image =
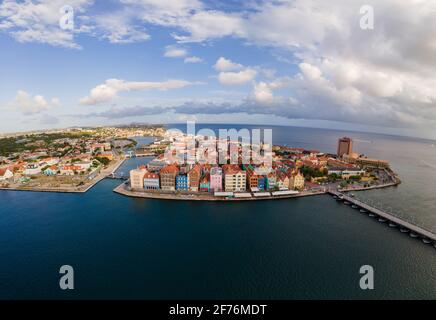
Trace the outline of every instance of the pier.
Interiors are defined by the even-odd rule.
[[[436,248],[436,234],[432,231],[407,221],[393,214],[365,203],[355,198],[339,192],[332,190],[328,190],[328,193],[333,196],[340,200],[348,202],[352,205],[356,206],[360,209],[365,209],[368,213],[372,213],[387,220],[388,221],[397,225],[401,228],[407,228],[411,233],[415,233],[423,239],[433,241],[433,244]]]

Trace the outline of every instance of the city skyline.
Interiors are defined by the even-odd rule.
[[[395,134],[427,138],[435,138],[436,103],[434,71],[436,50],[432,43],[436,28],[433,17],[436,1],[416,1],[411,4],[393,0],[372,2],[374,13],[374,28],[367,30],[360,27],[362,2],[335,0],[327,4],[320,1],[249,1],[243,4],[233,1],[220,2],[191,0],[176,1],[124,0],[107,2],[84,0],[62,1],[33,1],[24,2],[4,1],[0,4],[0,48],[1,75],[0,108],[2,115],[0,133],[77,126],[111,125],[136,122],[151,123],[181,123],[191,120],[202,122],[303,126]],[[62,28],[60,23],[65,15],[61,8],[70,5],[74,13],[74,29]]]

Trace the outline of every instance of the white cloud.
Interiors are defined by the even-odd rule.
[[[227,71],[233,71],[242,69],[243,67],[241,64],[235,63],[230,60],[223,57],[220,57],[217,61],[214,66],[215,70],[220,71],[226,72]]]
[[[108,79],[104,83],[97,86],[91,90],[89,96],[84,97],[80,101],[81,104],[89,105],[93,105],[108,102],[116,98],[120,92],[136,91],[151,90],[166,90],[183,88],[193,84],[192,82],[181,80],[170,80],[162,82],[131,82],[123,80],[115,79]]]
[[[244,84],[251,81],[256,77],[257,71],[253,69],[249,68],[247,68],[243,70],[238,72],[223,72],[219,73],[218,78],[218,79],[221,84],[228,85],[239,85]]]
[[[13,109],[17,109],[21,111],[25,114],[33,114],[48,110],[60,106],[60,100],[55,97],[51,99],[47,100],[44,96],[40,95],[36,95],[32,96],[27,92],[23,90],[19,90],[15,98],[12,102],[7,105]]]
[[[165,47],[165,51],[164,56],[170,58],[176,58],[183,57],[187,56],[188,53],[186,49],[181,47],[171,45]]]
[[[59,26],[59,21],[61,17],[60,9],[66,4],[63,0],[46,0],[17,2],[12,0],[5,0],[0,5],[0,30],[6,31],[19,42],[36,42],[49,44],[54,46],[58,46],[70,48],[81,48],[74,40],[74,31],[62,30]],[[76,15],[84,11],[86,7],[92,4],[93,0],[72,0],[67,3],[74,8]],[[81,29],[76,29],[77,32]]]
[[[186,57],[184,60],[185,63],[199,63],[203,61],[203,59],[196,56],[189,56],[191,57]]]

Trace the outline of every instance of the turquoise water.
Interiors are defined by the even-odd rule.
[[[338,203],[328,196],[260,202],[229,203],[179,202],[128,198],[110,191],[121,182],[115,180],[103,180],[86,194],[62,194],[6,191],[0,193],[0,298],[142,298],[147,299],[170,298],[277,298],[281,299],[384,298],[436,298],[436,249]],[[347,134],[354,136],[359,151],[390,160],[404,181],[400,187],[366,193],[358,196],[379,199],[409,219],[414,219],[431,229],[436,224],[435,171],[432,167],[436,152],[430,141],[366,134],[296,128],[273,127],[274,142],[334,152],[337,137]],[[59,266],[71,264],[75,271],[75,290],[65,292],[58,288]],[[362,291],[359,287],[359,268],[366,263],[375,268],[375,291]],[[145,158],[135,158],[126,163],[119,169],[124,171],[150,160]]]

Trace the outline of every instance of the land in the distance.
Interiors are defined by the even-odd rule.
[[[5,135],[0,139],[0,189],[8,189],[34,191],[65,192],[85,192],[98,182],[106,177],[117,169],[125,159],[125,150],[136,146],[137,142],[131,138],[140,136],[157,137],[162,137],[166,130],[163,126],[133,125],[129,126],[86,128],[74,128],[55,130],[44,132],[40,131]]]

